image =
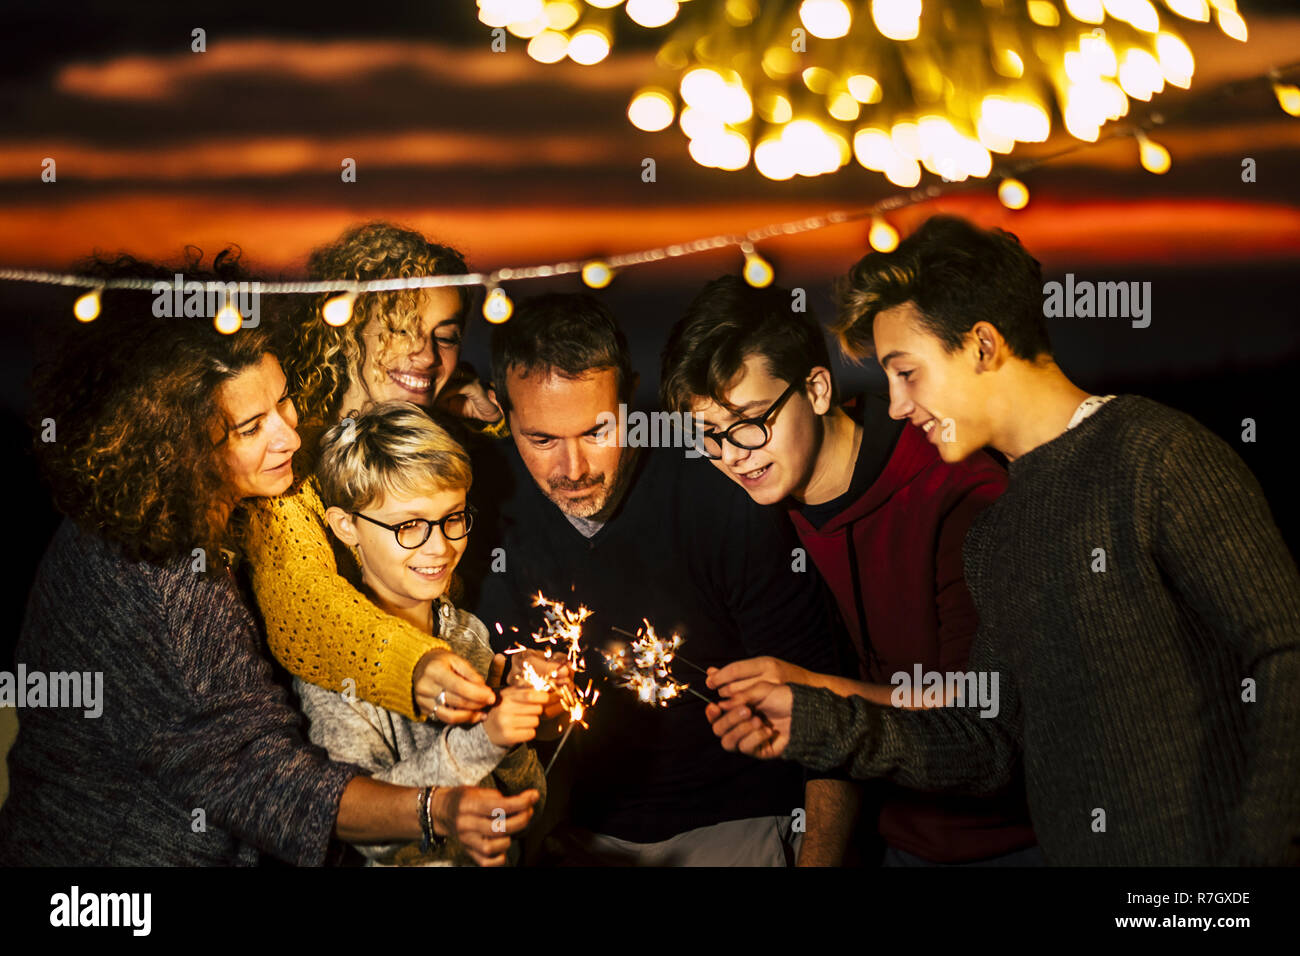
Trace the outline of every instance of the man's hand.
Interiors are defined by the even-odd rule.
[[[453,372],[437,396],[436,405],[455,417],[482,421],[491,424],[498,422],[503,418],[503,411],[488,394],[471,365],[462,361]]]
[[[499,703],[488,712],[484,727],[490,741],[497,747],[507,748],[532,740],[535,736],[548,696],[546,692],[538,691],[525,687],[508,687],[501,692]]]
[[[706,709],[706,715],[725,750],[737,751],[762,759],[771,759],[781,755],[789,742],[793,696],[789,684],[757,683],[723,700],[720,705],[711,703]]]
[[[811,673],[797,666],[773,657],[766,656],[736,661],[720,669],[712,667],[708,668],[707,686],[718,691],[723,698],[730,697],[760,683],[784,684],[795,683],[815,685]]]
[[[414,669],[413,688],[416,703],[422,713],[430,715],[440,722],[451,725],[478,722],[486,718],[482,710],[495,702],[497,696],[471,664],[450,650],[434,649],[425,654]]]
[[[436,834],[457,839],[474,860],[481,866],[499,866],[505,863],[511,836],[522,831],[528,824],[540,795],[534,788],[513,797],[506,797],[496,790],[472,787],[439,788],[433,798],[433,823]]]

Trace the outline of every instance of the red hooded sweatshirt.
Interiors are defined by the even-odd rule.
[[[817,529],[796,509],[789,513],[803,545],[831,590],[858,655],[861,680],[889,685],[891,676],[900,671],[912,676],[918,663],[923,671],[963,671],[979,621],[964,581],[962,547],[973,518],[1006,489],[1006,472],[983,451],[958,464],[946,464],[922,429],[907,423],[881,473],[862,495]],[[992,798],[924,793],[881,782],[879,832],[886,844],[936,863],[962,863],[1001,855],[1036,844],[1021,786]],[[865,402],[855,399],[844,409],[861,424]],[[866,400],[866,416],[884,415],[881,402]],[[875,427],[889,427],[887,418]]]

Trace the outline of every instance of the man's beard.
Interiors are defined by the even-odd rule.
[[[559,476],[547,479],[547,496],[562,512],[573,517],[589,519],[599,515],[606,507],[614,494],[618,492],[629,471],[629,467],[634,457],[631,450],[621,456],[612,480],[607,480],[605,473],[584,476],[576,481]],[[592,489],[590,494],[579,498],[571,498],[561,492]]]
[[[548,497],[563,512],[574,517],[589,518],[598,513],[607,501],[609,488],[606,483],[604,474],[594,476],[588,475],[576,481],[565,478],[556,478],[548,479]],[[572,498],[562,492],[584,490],[593,489],[589,495],[578,498]]]

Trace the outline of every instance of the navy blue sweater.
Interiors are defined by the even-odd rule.
[[[812,564],[792,557],[798,542],[780,510],[755,505],[743,490],[703,462],[686,460],[681,449],[642,449],[632,482],[616,514],[589,540],[537,488],[511,443],[498,513],[474,527],[480,554],[504,547],[505,571],[485,574],[475,609],[502,648],[541,626],[541,612],[531,604],[538,590],[573,607],[583,604],[595,611],[583,629],[589,645],[600,646],[613,625],[633,632],[646,617],[663,637],[677,631],[686,639],[680,653],[704,668],[766,653],[821,672],[834,666],[825,595]],[[756,816],[788,815],[803,804],[801,771],[787,764],[760,762],[722,750],[705,717],[703,702],[688,693],[663,709],[640,703],[631,691],[597,679],[603,693],[589,717],[590,729],[575,729],[559,760],[573,780],[567,819],[585,828],[635,842],[656,842],[697,827]],[[679,662],[675,675],[706,694],[703,675]],[[589,653],[587,678],[604,675],[600,655]],[[496,622],[504,627],[504,637],[496,638]]]

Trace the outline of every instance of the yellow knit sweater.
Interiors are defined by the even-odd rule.
[[[344,680],[353,680],[355,696],[418,721],[424,718],[415,712],[412,685],[415,666],[428,650],[449,648],[447,643],[378,608],[343,576],[345,572],[356,578],[359,570],[350,552],[340,546],[336,552],[314,477],[306,478],[280,497],[249,500],[243,545],[256,599],[263,615],[270,651],[287,670],[304,680],[339,693],[347,690]]]

